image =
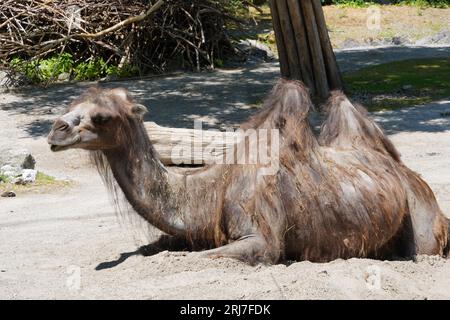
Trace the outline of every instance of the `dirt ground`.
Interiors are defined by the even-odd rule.
[[[117,216],[98,175],[89,165],[84,152],[74,151],[52,154],[44,140],[52,120],[60,114],[69,100],[78,94],[88,83],[29,90],[18,93],[0,93],[0,147],[5,145],[28,148],[36,158],[38,169],[52,176],[73,181],[71,186],[50,191],[21,193],[15,198],[0,198],[0,299],[97,299],[328,299],[450,299],[450,261],[435,257],[419,257],[417,261],[377,261],[365,259],[337,260],[329,263],[317,264],[308,262],[252,267],[234,260],[220,259],[196,259],[188,253],[164,251],[151,256],[141,256],[139,248],[157,238],[158,232],[147,227],[137,219]],[[200,74],[177,75],[160,78],[103,84],[107,86],[123,86],[129,88],[138,100],[150,107],[148,119],[163,125],[191,127],[194,119],[202,118],[213,127],[237,124],[256,110],[251,105],[262,99],[277,77],[277,65],[273,63],[239,70]],[[390,135],[402,154],[406,164],[421,174],[434,190],[445,213],[450,213],[450,98],[430,105],[373,114]],[[340,52],[338,57],[344,70],[400,58],[394,48]],[[404,48],[410,57],[449,55],[448,48],[427,49]]]
[[[381,6],[366,8],[356,8],[337,6],[327,6],[324,9],[331,40],[334,47],[341,48],[349,40],[369,44],[377,40],[394,37],[405,38],[414,43],[415,41],[442,31],[450,31],[450,9],[424,8],[405,6]],[[379,18],[375,17],[379,14]]]
[[[334,48],[339,49],[353,48],[367,46],[379,46],[391,44],[402,45],[429,45],[435,43],[437,34],[445,35],[446,40],[440,39],[440,44],[450,44],[448,37],[450,30],[450,8],[423,8],[411,6],[387,5],[365,7],[361,8],[337,5],[324,6],[324,13],[331,42]],[[265,6],[262,14],[255,10],[251,11],[258,23],[248,25],[246,32],[265,42],[276,52],[276,46],[271,19],[270,8]]]

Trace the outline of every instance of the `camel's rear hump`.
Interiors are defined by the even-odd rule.
[[[369,117],[365,108],[360,105],[352,104],[348,98],[341,91],[334,91],[327,104],[326,109],[328,116],[322,126],[321,133],[319,139],[320,144],[327,146],[340,147],[346,148],[353,147],[368,147],[391,157],[397,162],[401,162],[399,153],[388,137],[384,133],[382,129]]]

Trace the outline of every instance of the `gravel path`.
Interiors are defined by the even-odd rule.
[[[78,84],[31,90],[18,94],[0,94],[0,145],[25,146],[37,157],[38,169],[60,178],[68,178],[74,181],[73,187],[42,194],[23,194],[11,199],[0,198],[0,299],[20,298],[81,299],[106,298],[151,299],[180,298],[288,299],[309,298],[343,299],[350,298],[401,299],[450,298],[450,262],[436,257],[419,257],[419,261],[387,262],[363,259],[339,260],[324,264],[304,262],[285,265],[251,267],[233,260],[196,260],[188,254],[163,252],[149,257],[141,256],[137,249],[155,238],[157,231],[150,231],[137,220],[125,221],[117,217],[97,174],[88,164],[84,152],[76,151],[54,154],[49,151],[45,138],[50,123],[64,108],[68,100],[77,95],[88,84]],[[123,86],[129,88],[139,100],[150,107],[149,119],[164,125],[192,127],[192,119],[202,118],[214,127],[236,124],[256,110],[250,105],[259,102],[276,80],[278,72],[277,66],[274,62],[244,69],[203,74],[192,74],[104,84],[108,86]],[[443,211],[450,212],[450,102],[445,100],[425,106],[373,114],[390,134],[408,166],[417,171],[428,181],[438,197]],[[404,51],[377,49],[366,52],[350,51],[337,53],[342,69],[348,70],[377,61],[415,57],[425,55],[422,49],[405,48]],[[425,51],[428,56],[450,56],[449,48],[432,48]]]

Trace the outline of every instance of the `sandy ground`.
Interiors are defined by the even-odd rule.
[[[342,49],[368,45],[375,46],[394,42],[398,44],[435,43],[437,34],[450,34],[450,8],[420,8],[416,6],[384,5],[372,6],[364,8],[337,5],[323,6],[330,38],[333,48]],[[245,31],[267,43],[276,52],[276,47],[269,6],[263,6],[263,15],[254,9],[250,10],[257,20],[258,24],[251,23],[245,27]],[[449,43],[448,39],[439,38],[439,44]],[[233,31],[239,34],[241,31]]]
[[[450,8],[445,9],[431,8],[421,8],[409,6],[381,6],[365,8],[355,8],[339,6],[325,6],[324,10],[332,44],[336,48],[341,48],[349,42],[372,43],[387,38],[395,37],[404,39],[413,43],[418,40],[442,31],[446,31],[450,30]]]
[[[80,92],[87,84],[80,84],[30,90],[20,93],[0,93],[0,145],[23,146],[31,150],[37,160],[39,170],[59,178],[75,181],[71,187],[44,193],[34,192],[20,194],[15,198],[0,198],[0,299],[36,298],[41,299],[125,299],[354,299],[450,299],[450,262],[437,257],[419,257],[417,261],[377,261],[364,259],[338,260],[323,264],[315,264],[308,262],[252,267],[234,260],[199,260],[186,253],[164,251],[151,256],[141,256],[139,248],[155,239],[158,234],[137,221],[118,218],[98,175],[88,164],[84,152],[76,151],[54,154],[49,151],[45,139],[50,123],[63,109],[68,100]],[[250,106],[261,100],[277,77],[277,64],[264,64],[241,70],[223,71],[200,75],[196,74],[105,84],[109,86],[123,86],[129,88],[138,99],[148,105],[151,111],[148,119],[161,124],[191,127],[193,119],[202,118],[212,127],[236,124],[256,110]],[[420,173],[434,190],[444,211],[450,214],[450,101],[442,101],[426,106],[373,114],[386,129],[401,152],[407,165]],[[351,51],[338,54],[342,68],[346,70],[360,66],[392,59],[388,50],[366,52]],[[448,55],[448,48],[426,49],[407,49],[408,54],[437,56]]]

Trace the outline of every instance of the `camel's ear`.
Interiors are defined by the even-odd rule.
[[[140,104],[134,104],[131,109],[132,115],[137,119],[142,120],[144,116],[148,111],[148,110],[144,105]]]

